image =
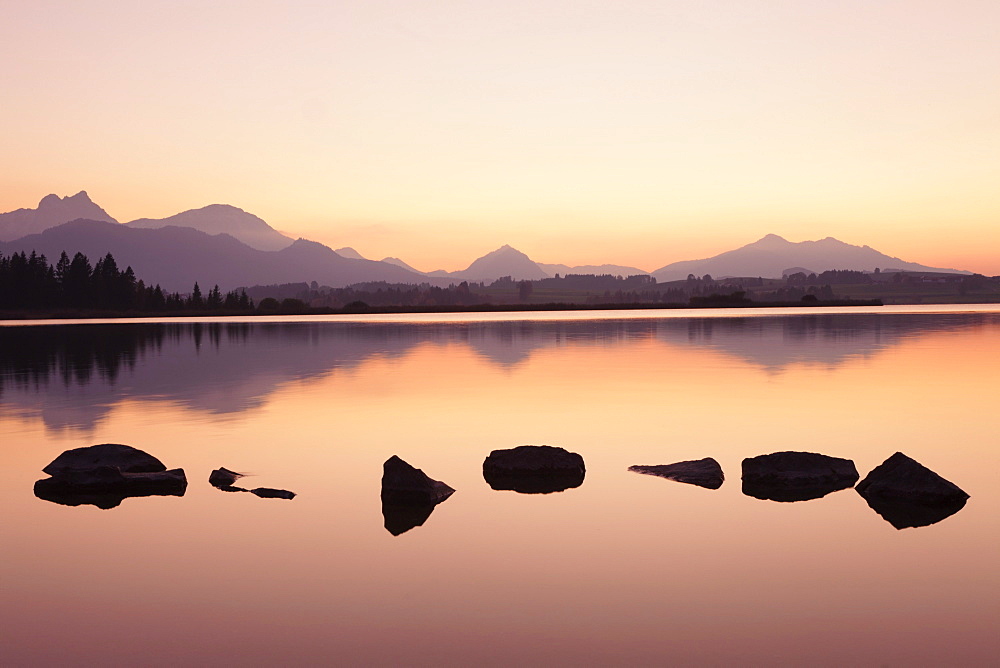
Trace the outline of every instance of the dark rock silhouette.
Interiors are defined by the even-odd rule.
[[[101,444],[65,451],[42,470],[52,477],[36,481],[33,492],[39,498],[67,505],[91,504],[106,509],[119,505],[124,498],[143,496],[166,495],[183,496],[188,482],[182,469],[169,470],[156,458],[140,450],[121,444]]]
[[[451,496],[455,490],[442,482],[431,479],[423,471],[412,466],[397,456],[394,455],[384,462],[381,490],[382,512],[384,519],[384,526],[392,535],[397,536],[417,526],[422,526],[437,505]]]
[[[814,453],[785,451],[744,459],[742,463],[743,493],[754,498],[784,502],[803,501],[822,497],[832,492],[851,487],[860,478],[853,461]]]
[[[221,466],[220,468],[212,471],[209,477],[209,481],[212,486],[222,489],[233,486],[236,481],[245,475],[227,469]]]
[[[484,480],[495,490],[509,490],[528,494],[557,492],[577,487],[583,483],[585,475],[585,465],[582,456],[559,447],[547,446],[524,445],[509,449],[494,450],[484,461],[483,468]]]
[[[248,491],[253,494],[262,498],[278,498],[291,500],[297,495],[291,491],[269,488],[256,488]]]
[[[964,507],[969,497],[964,490],[900,452],[896,452],[873,470],[857,485],[856,490],[865,500],[871,508],[897,529],[925,526],[938,522],[956,513]]]
[[[209,481],[212,486],[222,491],[229,492],[244,492],[251,493],[261,498],[278,498],[291,500],[297,495],[290,491],[263,487],[259,488],[251,489],[235,486],[235,482],[246,475],[221,467],[212,471],[209,477]]]
[[[118,444],[99,444],[65,451],[41,470],[53,476],[67,474],[73,471],[89,471],[103,466],[116,468],[122,472],[148,472],[165,471],[166,467],[161,461],[149,454],[130,446]]]
[[[661,477],[684,483],[692,484],[710,489],[718,489],[724,483],[724,474],[721,467],[717,461],[710,457],[699,460],[684,461],[666,465],[635,465],[629,467],[629,471]]]
[[[431,479],[423,471],[412,466],[397,456],[394,455],[384,462],[381,492],[381,498],[385,501],[395,504],[436,504],[448,498],[455,490],[445,483]]]

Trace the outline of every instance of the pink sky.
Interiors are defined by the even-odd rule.
[[[455,269],[507,242],[543,262],[627,264],[650,270],[673,261],[710,256],[774,232],[794,241],[832,236],[924,264],[1000,274],[1000,47],[1000,5],[992,1],[920,2],[446,2],[344,2],[333,3],[255,2],[41,2],[8,4],[0,21],[1,151],[8,165],[0,189],[0,211],[33,206],[46,193],[68,195],[84,189],[115,218],[161,217],[212,203],[228,203],[253,212],[287,233],[357,250],[369,257],[398,256],[421,269]]]

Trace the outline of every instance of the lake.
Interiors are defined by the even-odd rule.
[[[994,666],[1000,653],[1000,452],[996,423],[1000,369],[1000,307],[940,307],[783,309],[293,318],[6,324],[0,327],[0,495],[5,511],[0,583],[0,662],[4,665],[795,665]],[[742,493],[741,460],[782,450],[810,451],[854,460],[861,477],[900,450],[972,495],[964,509],[929,526],[897,530],[850,488],[800,503],[763,500]],[[126,498],[113,508],[52,502],[32,493],[43,467],[66,449],[108,442],[133,445],[188,474],[184,495]],[[494,490],[484,481],[482,463],[491,450],[544,443],[582,454],[587,473],[581,486],[546,495]],[[396,535],[386,529],[380,495],[382,463],[394,454],[458,490],[419,524]],[[628,471],[630,464],[664,464],[713,456],[725,471],[726,482],[716,491]],[[220,467],[252,474],[239,483],[296,491],[291,501],[221,491],[208,484],[209,472]]]

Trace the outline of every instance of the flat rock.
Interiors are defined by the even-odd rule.
[[[383,464],[383,475],[381,483],[381,497],[383,501],[398,505],[412,504],[416,505],[441,503],[456,491],[446,484],[432,479],[421,470],[412,466],[397,456],[393,455]]]
[[[157,472],[166,471],[166,466],[152,455],[127,445],[115,444],[100,444],[68,450],[62,453],[42,470],[49,475],[56,477],[71,471],[95,469],[99,467],[114,467],[124,473],[135,472]]]
[[[799,501],[820,498],[832,492],[851,487],[858,480],[859,475],[853,461],[816,453],[785,451],[744,459],[742,463],[743,494],[761,499],[784,502]]]
[[[661,477],[684,483],[691,484],[711,489],[718,489],[724,483],[724,473],[718,462],[710,457],[698,460],[684,461],[666,465],[635,465],[629,467],[629,471]]]
[[[296,495],[296,493],[290,491],[270,488],[262,488],[249,489],[249,492],[261,498],[276,498],[292,500]]]
[[[584,460],[580,454],[570,452],[562,448],[545,445],[524,445],[509,449],[493,450],[483,463],[484,470],[491,470],[512,473],[545,473],[553,471],[578,471],[584,474],[585,470]]]
[[[871,508],[897,529],[925,526],[938,522],[956,513],[964,507],[969,497],[967,493],[956,485],[898,451],[874,469],[857,485],[856,490],[865,500]]]
[[[132,491],[180,488],[186,488],[187,482],[183,469],[175,469],[167,471],[145,472],[124,472],[113,466],[99,466],[89,470],[75,469],[66,469],[48,479],[55,485],[80,490],[116,490]]]
[[[510,490],[522,493],[533,494],[558,492],[578,487],[583,483],[585,476],[585,465],[582,456],[559,447],[547,446],[524,445],[509,449],[493,450],[483,463],[484,480],[495,490]]]

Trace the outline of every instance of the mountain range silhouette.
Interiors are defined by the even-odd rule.
[[[83,191],[70,197],[45,196],[36,208],[0,214],[0,252],[44,253],[53,263],[62,251],[83,253],[94,260],[110,252],[120,266],[131,266],[136,275],[169,291],[188,292],[197,280],[203,287],[217,285],[223,290],[252,286],[315,281],[335,288],[363,282],[446,285],[462,281],[489,283],[506,275],[516,280],[540,280],[559,274],[608,274],[624,276],[645,273],[638,268],[619,265],[575,266],[539,263],[507,244],[471,262],[465,270],[420,272],[396,256],[377,261],[366,259],[350,246],[334,250],[323,244],[282,234],[257,216],[230,205],[215,204],[160,219],[141,218],[121,225]],[[889,256],[867,246],[856,246],[831,238],[793,243],[771,233],[755,242],[710,258],[670,263],[650,273],[661,283],[709,274],[716,278],[740,276],[777,278],[792,269],[818,273],[833,269],[971,273],[966,271],[930,267]]]

